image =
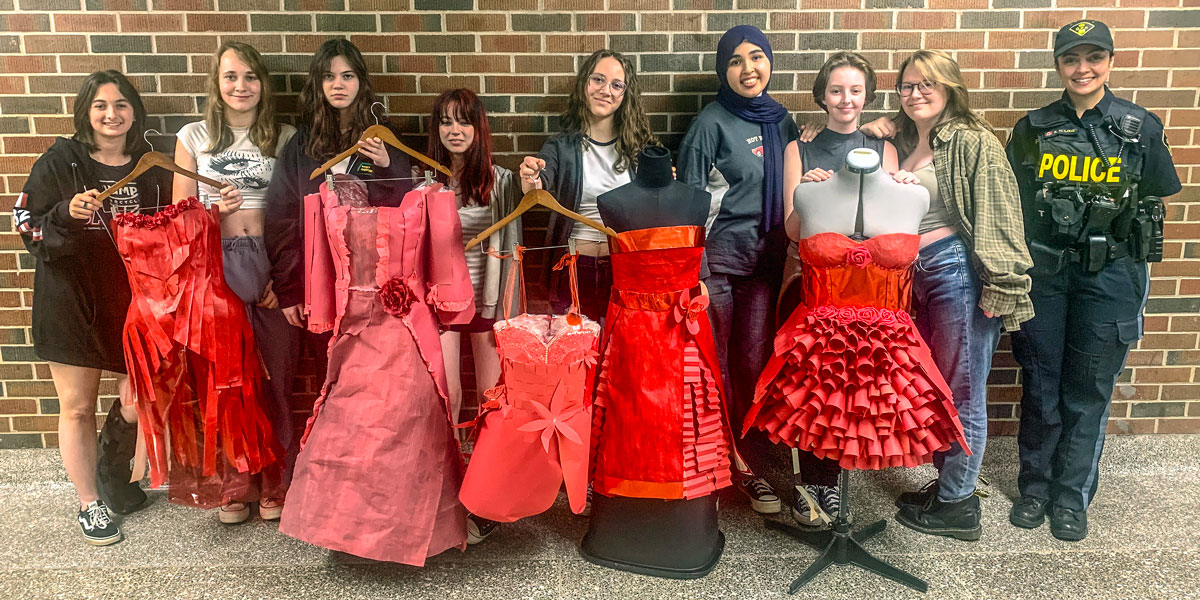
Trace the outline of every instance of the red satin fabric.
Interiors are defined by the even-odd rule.
[[[170,500],[207,509],[242,496],[250,484],[248,474],[261,472],[278,487],[282,451],[274,436],[260,396],[262,371],[243,302],[225,285],[221,257],[220,231],[215,210],[207,211],[191,197],[152,216],[129,213],[114,217],[115,239],[126,266],[133,298],[124,327],[125,358],[146,443],[154,488],[170,480]],[[281,489],[265,489],[263,495],[281,497]]]
[[[911,299],[912,270],[919,248],[919,235],[885,234],[859,243],[838,233],[821,233],[800,241],[805,303],[798,307],[776,336],[773,354],[759,380],[753,406],[746,417],[745,431],[757,426],[772,439],[840,463],[845,469],[879,469],[896,466],[910,467],[932,461],[933,452],[946,450],[956,441],[969,451],[950,391],[907,312]]]
[[[604,328],[602,357],[593,414],[593,487],[596,492],[612,496],[675,499],[700,497],[729,485],[730,435],[723,414],[719,364],[706,310],[707,298],[698,294],[698,278],[703,251],[703,227],[666,227],[624,232],[617,236],[612,257],[614,286]]]

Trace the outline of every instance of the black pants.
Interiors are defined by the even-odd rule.
[[[1021,494],[1044,499],[1066,508],[1086,511],[1098,487],[1098,465],[1104,441],[1112,393],[1129,351],[1142,335],[1142,313],[1148,290],[1148,265],[1125,258],[1114,260],[1097,273],[1085,273],[1077,263],[1055,268],[1036,255],[1031,295],[1037,315],[1012,334],[1013,354],[1022,367],[1023,386],[1019,435],[1020,470],[1017,483]]]
[[[605,317],[613,284],[611,260],[608,256],[598,257],[580,255],[577,259],[578,290],[581,314],[599,323]],[[556,293],[552,295],[551,307],[555,314],[565,314],[570,306],[572,297],[570,289],[570,280],[568,272],[564,269],[558,276]]]

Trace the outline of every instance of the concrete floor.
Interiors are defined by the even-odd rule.
[[[367,561],[322,550],[279,534],[274,526],[257,520],[233,527],[217,524],[216,514],[169,505],[157,491],[149,508],[125,519],[126,541],[103,549],[84,545],[73,520],[73,491],[53,449],[0,451],[0,516],[0,598],[467,598],[471,599],[562,598],[785,598],[788,585],[818,553],[766,528],[740,497],[726,490],[721,499],[721,527],[728,538],[725,553],[715,572],[697,581],[673,581],[629,574],[593,566],[577,556],[577,543],[586,531],[587,520],[570,515],[563,498],[549,513],[501,528],[493,537],[463,553],[451,551],[435,558],[423,569]],[[929,581],[928,598],[1200,598],[1200,436],[1110,436],[1104,455],[1100,492],[1089,513],[1092,533],[1084,542],[1069,544],[1052,539],[1047,527],[1029,532],[1007,524],[1007,511],[1015,494],[1016,452],[1013,438],[991,439],[985,464],[984,537],[975,543],[923,536],[892,521],[885,532],[865,545],[871,552]],[[894,494],[923,485],[933,474],[932,467],[853,474],[854,518],[859,525],[892,517]],[[914,598],[923,596],[863,570],[834,566],[800,591],[797,598]],[[776,472],[771,478],[785,486],[786,475]]]

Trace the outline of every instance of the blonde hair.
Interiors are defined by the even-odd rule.
[[[250,45],[234,41],[226,41],[217,49],[210,72],[204,118],[208,136],[207,153],[217,153],[231,146],[234,140],[225,115],[225,103],[221,97],[220,84],[220,61],[225,51],[231,51],[251,69],[260,82],[261,88],[260,98],[255,118],[249,129],[249,138],[265,157],[275,157],[281,128],[275,119],[274,99],[268,72],[258,51]]]
[[[910,66],[916,68],[926,80],[936,84],[940,84],[945,88],[947,99],[946,104],[930,135],[930,144],[942,128],[954,123],[962,123],[973,128],[989,132],[993,129],[988,122],[969,108],[969,93],[957,62],[948,53],[938,50],[920,50],[913,53],[901,63],[897,77],[897,90],[901,84],[905,72]],[[899,153],[903,156],[910,154],[915,149],[918,139],[916,124],[901,108],[896,118],[897,132],[895,140]]]

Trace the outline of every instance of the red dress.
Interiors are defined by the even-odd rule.
[[[602,355],[593,416],[593,491],[610,496],[673,499],[695,499],[730,485],[730,434],[723,410],[719,363],[707,313],[707,297],[700,295],[699,274],[704,248],[704,228],[691,226],[674,226],[621,232],[614,241],[612,258],[613,290],[604,326]]]
[[[574,262],[570,256],[563,258],[570,271],[574,309],[566,315],[524,314],[495,322],[494,330],[502,368],[501,384],[486,393],[485,413],[479,418],[480,428],[459,496],[469,511],[486,519],[507,522],[542,513],[552,506],[564,482],[572,511],[580,515],[586,507],[591,410],[590,401],[600,326],[579,314]],[[512,286],[521,263],[521,248],[516,249],[517,264],[510,271],[506,301],[512,298]],[[503,314],[511,314],[507,305]]]
[[[804,303],[798,307],[776,335],[773,354],[758,382],[754,403],[745,420],[745,431],[755,426],[768,433],[771,439],[812,453],[819,458],[837,460],[844,469],[879,469],[896,466],[911,467],[931,461],[934,452],[947,450],[956,440],[969,452],[951,393],[908,314],[912,292],[912,268],[918,254],[920,236],[900,233],[880,235],[859,243],[840,233],[820,233],[800,241],[799,250],[803,263],[802,280]]]
[[[224,282],[220,234],[216,209],[206,210],[192,197],[151,216],[128,213],[114,216],[115,238],[126,267],[133,297],[123,332],[125,358],[148,452],[152,484],[155,488],[168,481],[171,502],[209,508],[245,498],[255,473],[263,473],[263,497],[282,497],[281,450],[274,436],[260,397],[262,370],[243,303]]]

